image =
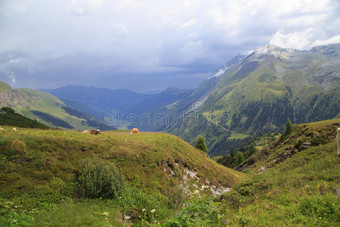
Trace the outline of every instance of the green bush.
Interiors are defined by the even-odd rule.
[[[196,140],[196,143],[195,148],[196,148],[205,152],[209,151],[208,150],[205,140],[205,138],[201,135],[199,135]]]
[[[219,226],[223,224],[222,216],[219,214],[222,212],[220,204],[211,200],[202,199],[200,200],[195,200],[188,203],[186,207],[178,214],[167,221],[163,226]]]
[[[114,200],[114,203],[118,204],[124,214],[131,216],[131,219],[135,222],[140,224],[143,226],[148,224],[152,224],[158,223],[159,220],[163,220],[169,216],[171,212],[168,199],[160,193],[154,193],[150,194],[135,187],[126,186],[122,195],[118,198]]]
[[[122,175],[114,163],[96,158],[88,158],[82,161],[79,174],[77,178],[77,186],[79,195],[83,197],[92,198],[96,198],[111,199],[121,195],[124,187],[124,180]]]

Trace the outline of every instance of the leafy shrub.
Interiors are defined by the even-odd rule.
[[[226,203],[227,206],[234,209],[238,209],[240,207],[242,200],[243,200],[241,195],[237,192],[233,190],[234,191],[232,191],[228,193],[222,194],[220,200],[225,203]]]
[[[208,200],[198,200],[190,202],[187,207],[184,208],[179,214],[167,221],[166,226],[217,226],[222,224],[222,216],[220,215],[221,211],[221,207],[219,203]]]
[[[18,212],[18,208],[19,208],[16,204],[11,201],[7,199],[3,198],[0,197],[0,225],[3,226],[12,226],[16,225],[21,226],[29,226],[33,223],[34,219],[35,218],[26,213],[22,212]]]
[[[77,185],[80,196],[90,198],[100,198],[109,199],[114,198],[118,196],[122,193],[124,186],[124,182],[123,177],[118,169],[115,164],[109,161],[96,158],[88,158],[82,161],[80,170],[79,174],[77,178]]]
[[[138,222],[139,221],[145,224],[150,223],[155,223],[159,220],[164,219],[169,216],[170,211],[168,205],[168,199],[164,196],[160,194],[156,193],[151,194],[143,191],[135,187],[125,187],[125,188],[121,196],[114,201],[121,207],[121,211],[131,217],[134,221]],[[155,210],[152,212],[150,211]]]

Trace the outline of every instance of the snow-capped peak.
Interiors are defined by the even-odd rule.
[[[294,49],[290,49],[282,48],[277,46],[271,45],[267,45],[262,47],[261,47],[255,50],[254,53],[256,55],[271,55],[280,57],[285,58],[289,57],[295,50]]]

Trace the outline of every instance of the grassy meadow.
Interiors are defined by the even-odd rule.
[[[233,187],[236,183],[246,179],[246,175],[218,164],[209,158],[205,153],[194,148],[190,145],[177,137],[168,134],[143,132],[136,134],[130,135],[129,131],[107,131],[100,135],[91,135],[73,131],[59,130],[46,130],[18,128],[15,133],[9,126],[0,132],[0,223],[4,225],[38,225],[42,226],[51,225],[80,226],[85,225],[108,226],[127,225],[133,222],[136,225],[146,225],[164,222],[178,211],[186,201],[192,198],[202,198],[211,195],[211,186],[229,188]],[[107,199],[98,192],[98,196],[84,196],[79,185],[79,176],[84,173],[83,162],[90,159],[96,159],[104,161],[95,167],[96,174],[103,169],[104,164],[118,169],[124,180],[120,185],[122,189],[114,197]],[[107,172],[100,172],[104,176]]]

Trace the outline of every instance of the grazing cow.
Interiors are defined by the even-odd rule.
[[[17,129],[16,128],[12,128],[12,131],[16,131]]]
[[[96,130],[86,130],[81,133],[90,134],[98,135],[96,134],[102,134],[102,132],[98,129]]]
[[[337,131],[337,136],[336,136],[338,148],[338,152],[337,153],[338,157],[340,157],[340,128],[338,128]]]
[[[0,130],[4,130],[5,129],[1,127]]]
[[[133,128],[130,133],[132,136],[132,133],[138,133],[138,129],[137,128]]]

